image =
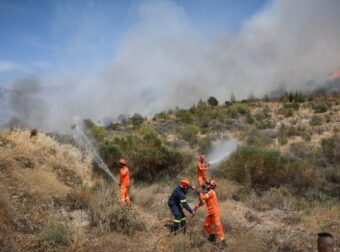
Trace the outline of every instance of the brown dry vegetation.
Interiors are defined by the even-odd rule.
[[[157,149],[163,149],[161,157],[166,165],[170,165],[179,172],[173,177],[164,176],[150,183],[149,178],[142,183],[135,178],[130,191],[134,206],[126,207],[119,205],[116,184],[106,179],[104,174],[93,174],[91,158],[73,146],[59,143],[42,133],[30,139],[30,132],[22,130],[0,131],[0,251],[211,251],[219,251],[220,242],[210,244],[203,230],[205,207],[200,208],[194,218],[189,220],[186,234],[168,237],[168,226],[173,219],[167,206],[167,198],[181,176],[188,176],[196,185],[195,170],[195,160],[187,161],[217,138],[226,136],[238,138],[241,143],[259,148],[251,180],[255,183],[244,182],[241,168],[235,171],[235,164],[242,166],[242,162],[237,163],[232,156],[220,173],[216,172],[212,175],[218,184],[217,193],[229,251],[316,251],[316,237],[318,232],[331,232],[335,238],[338,250],[340,245],[339,160],[339,105],[332,99],[321,98],[316,100],[303,103],[297,110],[287,112],[282,102],[265,102],[240,103],[209,108],[202,103],[187,111],[178,110],[174,113],[165,113],[144,124],[155,129],[159,135],[151,134],[151,140],[158,144],[155,149],[151,145],[147,162],[154,163],[152,152],[158,154]],[[107,136],[117,148],[129,142],[115,142],[114,137],[117,132],[97,127],[92,131],[103,133],[98,141],[100,147]],[[199,128],[199,132],[186,140],[187,136],[177,130],[188,124],[196,124],[195,131]],[[322,125],[309,125],[314,114],[322,117]],[[150,144],[150,140],[136,135],[141,147]],[[194,205],[198,200],[192,192],[188,197],[189,204]],[[108,145],[102,145],[107,154],[117,150]],[[327,102],[327,112],[318,113],[325,108],[315,106]],[[136,159],[134,164],[138,164],[139,150],[133,148]],[[143,171],[147,172],[153,166],[143,164]],[[268,167],[264,164],[268,156],[273,163]],[[270,168],[276,167],[283,168],[274,174]],[[251,165],[254,159],[248,160],[244,159],[246,164]],[[280,136],[287,141],[283,144],[278,141]],[[132,132],[143,132],[143,127]],[[130,166],[131,174],[137,168]],[[209,125],[210,114],[214,123]],[[196,116],[203,119],[197,124]],[[114,156],[107,155],[110,162]],[[186,167],[177,167],[178,163]],[[124,125],[119,126],[125,131]]]

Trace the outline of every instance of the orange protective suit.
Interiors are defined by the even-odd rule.
[[[127,166],[125,164],[120,170],[120,198],[122,203],[130,204],[131,203],[130,199],[128,195],[128,191],[130,182],[129,170]]]
[[[201,193],[199,198],[203,201],[196,206],[198,207],[202,206],[204,203],[206,204],[207,214],[204,224],[204,228],[209,235],[210,235],[214,234],[214,230],[212,229],[212,225],[215,225],[216,232],[218,237],[222,240],[224,240],[224,233],[222,224],[221,224],[219,207],[218,206],[218,202],[216,194],[214,190],[210,189],[208,193],[205,194]]]
[[[198,161],[197,164],[197,178],[199,187],[203,187],[201,186],[209,182],[208,178],[205,173],[208,169],[208,167],[207,163],[203,161],[204,162]]]

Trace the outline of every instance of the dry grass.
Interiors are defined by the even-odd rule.
[[[26,192],[37,199],[52,199],[52,197],[59,198],[64,198],[67,194],[69,192],[70,188],[58,180],[56,174],[50,171],[45,168],[39,168],[41,169],[27,170],[12,170],[12,176],[17,179],[17,183],[23,187]]]
[[[246,200],[246,205],[251,208],[261,211],[270,210],[275,208],[287,211],[292,211],[297,209],[297,204],[296,200],[290,193],[288,189],[284,188],[271,188],[271,189],[265,192],[260,196],[256,195],[254,192],[250,193],[250,194]]]
[[[339,243],[340,233],[340,205],[338,204],[331,207],[316,207],[312,209],[306,214],[303,216],[301,224],[299,226],[303,229],[308,230],[309,233],[316,234],[320,232],[328,232],[338,239]]]
[[[10,133],[1,132],[1,137],[8,142],[0,153],[0,160],[13,167],[30,168],[34,168],[38,166],[45,165],[50,168],[62,164],[68,169],[74,171],[86,183],[92,183],[91,174],[91,162],[90,157],[84,156],[81,152],[71,145],[59,144],[49,137],[43,134],[38,134],[37,138],[29,139],[30,133],[27,131],[18,130]]]
[[[217,177],[215,178],[210,178],[215,180],[217,184],[216,193],[219,201],[224,201],[228,199],[231,199],[233,195],[237,194],[241,187],[241,185],[240,185],[235,182],[230,180]]]

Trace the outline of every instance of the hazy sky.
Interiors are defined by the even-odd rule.
[[[0,85],[10,79],[29,74],[68,74],[75,69],[81,71],[95,71],[112,63],[125,35],[132,29],[141,22],[139,14],[141,6],[145,4],[156,5],[162,1],[120,0],[70,0],[0,0],[0,32],[1,36],[0,51]],[[263,7],[265,0],[234,1],[230,0],[176,0],[178,1],[167,1],[178,7],[192,24],[201,34],[202,38],[208,38],[222,33],[231,34],[237,32],[243,22]],[[80,42],[82,46],[77,46]]]
[[[14,116],[30,126],[52,129],[68,128],[74,116],[88,117],[97,121],[107,116],[115,117],[122,113],[149,115],[178,106],[189,107],[199,100],[214,96],[222,103],[230,98],[232,93],[239,99],[247,98],[251,93],[259,97],[278,89],[299,90],[312,88],[327,81],[331,73],[340,67],[340,14],[340,0],[272,0],[268,1],[192,0],[113,1],[29,0],[16,1],[0,0],[0,84],[5,92],[0,93],[0,126]]]

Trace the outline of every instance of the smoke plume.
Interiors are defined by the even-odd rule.
[[[197,102],[200,98],[205,99],[210,96],[215,96],[221,103],[229,99],[232,92],[239,99],[248,97],[250,93],[260,96],[278,88],[307,89],[311,83],[323,83],[340,65],[340,14],[340,0],[274,0],[243,23],[239,30],[234,34],[221,33],[206,37],[203,30],[192,22],[182,7],[170,1],[143,2],[133,8],[134,23],[124,34],[113,57],[108,59],[107,53],[113,34],[98,34],[97,30],[106,22],[105,15],[92,8],[87,14],[88,9],[79,10],[76,15],[76,32],[65,45],[65,53],[62,59],[72,59],[72,64],[63,66],[59,75],[46,75],[17,81],[6,87],[11,97],[0,96],[0,123],[6,118],[13,116],[25,121],[30,127],[43,127],[48,130],[68,128],[74,116],[89,117],[97,121],[106,116],[115,117],[122,113],[138,113],[148,115],[177,106],[187,107]],[[72,25],[74,13],[65,11],[61,5],[54,26]]]

